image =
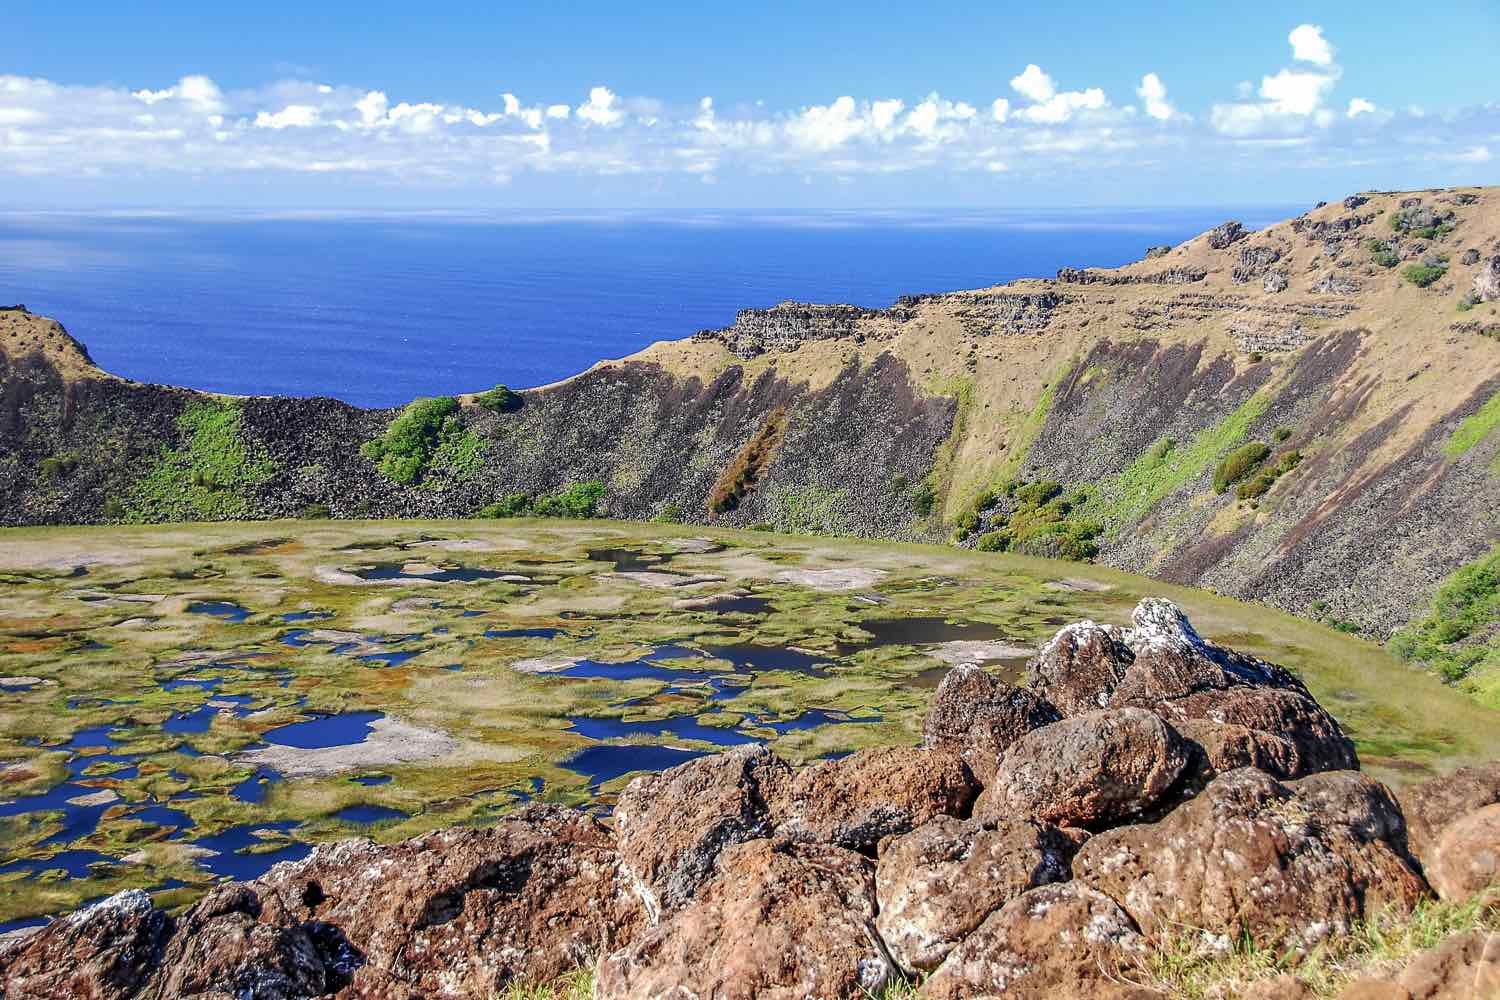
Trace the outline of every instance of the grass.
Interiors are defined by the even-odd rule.
[[[1402,272],[1402,277],[1410,283],[1422,288],[1428,287],[1444,276],[1448,270],[1445,265],[1413,264],[1406,267]]]
[[[177,428],[187,441],[181,447],[164,449],[144,476],[134,484],[120,511],[123,519],[137,524],[152,521],[219,521],[244,519],[251,513],[247,491],[273,477],[276,467],[267,457],[249,454],[240,435],[242,412],[238,401],[210,399],[190,402],[178,417]]]
[[[1443,445],[1444,454],[1450,458],[1457,458],[1476,447],[1500,426],[1500,391],[1497,391],[1473,414],[1463,420]],[[1492,471],[1500,472],[1500,455],[1491,466]]]
[[[1282,476],[1296,468],[1301,462],[1303,457],[1299,451],[1293,449],[1282,453],[1272,465],[1263,468],[1255,475],[1247,481],[1240,483],[1236,491],[1237,500],[1253,500],[1268,492]]]
[[[1263,392],[1253,395],[1217,424],[1204,429],[1183,446],[1167,438],[1156,441],[1118,476],[1115,482],[1102,484],[1077,513],[1084,518],[1106,524],[1117,530],[1120,526],[1136,523],[1162,499],[1193,481],[1226,452],[1244,440],[1252,423],[1264,413],[1271,396]]]
[[[593,994],[594,973],[588,969],[581,969],[551,984],[533,984],[513,982],[494,996],[496,1000],[590,1000]],[[897,976],[879,992],[865,992],[865,996],[871,1000],[915,1000],[919,995],[918,984]]]
[[[1399,656],[1432,669],[1450,683],[1459,683],[1476,675],[1500,673],[1500,544],[1485,556],[1460,568],[1438,587],[1428,615],[1394,635],[1390,646]]]
[[[418,398],[405,407],[380,436],[365,443],[360,453],[374,463],[386,477],[399,484],[408,485],[420,482],[434,456],[449,445],[450,440],[463,436],[458,417],[458,401],[452,397]]]
[[[1350,933],[1330,940],[1301,955],[1262,947],[1247,939],[1238,940],[1226,954],[1206,952],[1203,933],[1185,931],[1170,940],[1154,942],[1148,955],[1146,985],[1169,996],[1197,1000],[1237,994],[1255,982],[1289,972],[1301,980],[1319,997],[1336,997],[1354,978],[1387,970],[1452,937],[1475,930],[1500,931],[1500,911],[1477,898],[1463,903],[1426,902],[1408,914],[1385,913],[1357,927]]]
[[[1270,454],[1271,448],[1263,442],[1253,441],[1239,446],[1223,458],[1215,469],[1214,480],[1215,493],[1223,494],[1233,485],[1244,479],[1257,469]]]

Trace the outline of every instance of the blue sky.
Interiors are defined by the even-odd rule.
[[[1491,182],[1500,177],[1500,6],[1492,0],[1447,3],[1195,4],[921,4],[555,5],[320,3],[186,4],[12,3],[4,9],[5,55],[0,64],[0,201],[13,207],[125,205],[283,207],[845,207],[1089,205],[1307,200],[1361,188]]]

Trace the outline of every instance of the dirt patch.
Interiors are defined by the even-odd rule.
[[[887,571],[873,568],[852,567],[835,569],[807,569],[785,570],[776,574],[776,579],[782,582],[797,584],[821,591],[842,591],[855,590],[872,586],[887,575]]]
[[[372,722],[368,736],[359,743],[314,749],[275,745],[239,754],[239,761],[248,766],[269,768],[289,778],[330,775],[360,769],[368,769],[439,758],[459,750],[460,742],[442,732],[418,727],[387,716]]]

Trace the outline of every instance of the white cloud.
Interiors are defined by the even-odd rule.
[[[164,101],[177,100],[207,115],[225,110],[224,98],[221,90],[213,80],[204,75],[189,75],[181,78],[175,86],[160,90],[143,89],[132,93],[135,98],[149,105]]]
[[[605,86],[596,86],[591,88],[588,101],[578,106],[575,112],[576,116],[586,122],[607,127],[618,125],[625,116],[623,111],[618,108],[619,97]]]
[[[286,128],[305,128],[317,124],[320,116],[319,108],[308,105],[290,105],[276,112],[259,111],[253,123],[255,127],[279,130]]]
[[[991,117],[998,123],[1003,123],[1007,120],[1010,110],[1010,102],[1006,99],[1002,97],[994,100],[991,105]]]
[[[385,92],[372,90],[368,92],[355,103],[355,108],[360,116],[361,123],[368,126],[375,124],[385,118],[389,105],[389,101]]]
[[[1272,112],[1293,115],[1309,115],[1318,110],[1336,82],[1336,77],[1331,74],[1305,72],[1283,69],[1274,75],[1263,78],[1259,92],[1260,96],[1270,103]]]
[[[1365,99],[1356,97],[1350,100],[1346,113],[1347,118],[1352,119],[1364,114],[1374,114],[1377,110],[1376,105]]]
[[[1010,84],[1014,90],[1033,102],[1044,102],[1050,100],[1056,92],[1055,81],[1036,64],[1029,64],[1021,74],[1011,79]]]
[[[905,107],[904,101],[897,99],[884,99],[873,102],[871,109],[871,120],[874,127],[879,133],[889,133],[893,126],[897,117]]]
[[[1156,73],[1147,73],[1143,77],[1136,93],[1142,100],[1148,116],[1161,121],[1171,120],[1176,111],[1167,99],[1167,88]]]
[[[1308,62],[1320,66],[1331,66],[1334,61],[1334,49],[1323,35],[1321,26],[1303,23],[1294,28],[1287,37],[1293,49],[1293,58],[1298,61]]]
[[[787,124],[787,133],[798,143],[806,148],[823,151],[837,148],[860,134],[865,129],[865,122],[858,117],[855,100],[845,94],[826,106],[812,106],[805,109]]]

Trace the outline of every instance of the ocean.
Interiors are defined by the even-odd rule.
[[[769,306],[786,299],[885,306],[902,294],[980,287],[1021,277],[1050,276],[1061,266],[1112,266],[1139,258],[1149,245],[1182,241],[1232,216],[1255,228],[1296,213],[1299,207],[906,213],[612,215],[581,217],[438,213],[350,215],[221,213],[217,215],[0,213],[0,304],[20,303],[61,321],[103,368],[129,378],[236,394],[323,395],[366,406],[395,406],[418,396],[546,384],[659,341],[729,324],[739,308]]]

